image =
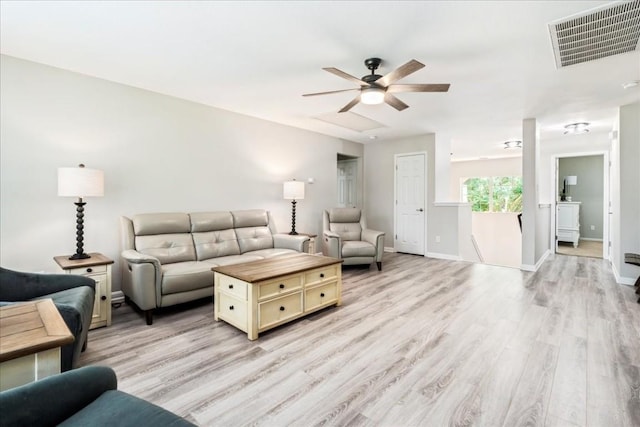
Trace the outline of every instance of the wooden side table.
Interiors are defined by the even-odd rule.
[[[100,253],[90,253],[91,258],[76,260],[70,260],[68,256],[57,256],[53,258],[66,274],[80,275],[88,277],[92,279],[96,282],[94,309],[90,329],[93,329],[104,326],[110,326],[112,321],[111,310],[112,266],[114,261],[105,256]]]
[[[60,362],[61,347],[75,340],[55,305],[51,299],[45,299],[9,305],[0,307],[0,391],[18,386],[60,373]]]
[[[316,234],[302,233],[298,233],[298,235],[306,236],[310,238],[308,249],[308,253],[312,255],[316,253],[315,244],[316,239],[317,235]]]

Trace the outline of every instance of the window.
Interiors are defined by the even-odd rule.
[[[462,183],[461,194],[461,198],[463,202],[467,202],[472,204],[472,211],[479,212],[522,212],[522,177],[518,176],[513,177],[480,177],[468,178]]]

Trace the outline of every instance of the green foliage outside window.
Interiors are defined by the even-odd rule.
[[[517,176],[515,177],[479,177],[466,179],[462,186],[462,201],[467,202],[472,204],[472,211],[479,212],[522,212],[522,177]]]

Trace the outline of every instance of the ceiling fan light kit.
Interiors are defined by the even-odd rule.
[[[376,87],[371,87],[362,89],[360,97],[360,102],[367,105],[376,105],[380,104],[384,102],[385,94],[384,89]]]
[[[341,113],[346,112],[359,103],[374,105],[386,103],[401,112],[409,106],[391,93],[406,92],[448,92],[450,84],[394,84],[394,83],[426,66],[415,60],[410,61],[383,76],[375,73],[382,62],[381,58],[369,58],[364,61],[365,65],[372,72],[360,79],[333,67],[322,68],[326,71],[359,85],[359,88],[347,89],[305,94],[303,96],[313,96],[330,94],[351,91],[360,91],[357,96],[339,111]]]

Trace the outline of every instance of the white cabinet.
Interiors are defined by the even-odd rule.
[[[581,202],[558,202],[557,209],[557,224],[556,233],[558,241],[572,242],[574,247],[577,248],[579,240],[580,234],[579,211]]]

